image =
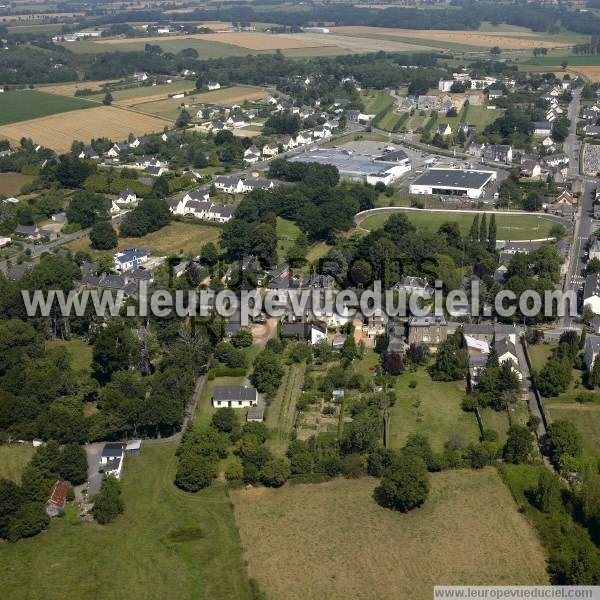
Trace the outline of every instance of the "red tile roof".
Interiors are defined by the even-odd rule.
[[[60,508],[63,508],[66,502],[66,497],[69,487],[69,483],[66,481],[58,481],[55,485],[52,492],[47,504],[52,504]]]

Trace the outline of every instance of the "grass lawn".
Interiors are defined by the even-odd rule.
[[[370,91],[360,97],[364,105],[364,110],[365,114],[377,114],[383,110],[388,108],[393,105],[393,98],[385,91]]]
[[[556,347],[556,344],[544,343],[532,345],[527,346],[533,370],[539,371],[543,368],[552,352]]]
[[[555,222],[547,218],[528,215],[508,215],[496,214],[497,232],[498,239],[513,240],[527,240],[548,237],[550,229]],[[473,221],[474,214],[452,214],[452,212],[441,212],[437,213],[408,211],[407,216],[412,223],[419,229],[424,229],[430,231],[437,231],[444,222],[457,222],[463,235],[467,234]],[[364,229],[372,230],[382,227],[390,215],[385,213],[368,216],[360,225]],[[489,222],[490,215],[488,212],[487,217]]]
[[[595,403],[586,404],[574,403],[566,403],[554,402],[550,403],[545,401],[546,410],[552,421],[559,420],[567,420],[572,422],[576,427],[582,436],[584,449],[588,453],[596,456],[600,455],[600,437],[598,433],[600,430],[600,405]]]
[[[30,90],[23,90],[0,94],[0,125],[3,125],[74,110],[96,107],[98,104],[79,98],[74,98]]]
[[[377,481],[371,478],[349,480],[340,478],[323,484],[303,484],[274,489],[235,490],[231,495],[250,576],[256,579],[269,598],[284,598],[288,600],[320,598],[338,599],[345,598],[430,600],[434,584],[506,585],[511,584],[549,584],[545,568],[545,553],[533,529],[518,511],[509,491],[500,479],[495,469],[487,468],[482,470],[456,470],[432,474],[430,497],[420,509],[404,514],[379,507],[371,497]]]
[[[7,479],[15,481],[20,481],[21,474],[23,469],[30,460],[34,452],[34,448],[30,444],[24,445],[13,444],[11,445],[0,445],[0,479]],[[1,557],[1,549],[0,554]]]
[[[427,436],[434,450],[441,451],[445,443],[452,434],[461,434],[466,443],[475,442],[479,439],[479,431],[475,415],[462,411],[461,402],[465,394],[465,382],[438,382],[431,379],[425,368],[419,368],[416,372],[403,374],[398,380],[396,387],[396,403],[390,410],[389,434],[391,447],[398,448],[403,446],[408,436],[413,433],[420,433]],[[410,389],[409,382],[416,382],[416,387]]]
[[[278,241],[277,242],[278,261],[282,263],[285,259],[288,251],[301,232],[300,228],[292,221],[277,216],[276,228]]]
[[[70,340],[56,340],[47,342],[47,347],[52,347],[61,346],[66,347],[71,359],[72,368],[76,371],[84,370],[91,373],[91,369],[93,354],[93,348],[83,340],[78,338],[74,338]]]
[[[502,116],[504,110],[491,110],[484,106],[468,105],[466,113],[465,120],[468,124],[476,127],[478,133],[482,133],[486,126],[495,121]]]
[[[56,600],[70,596],[100,600],[125,597],[162,600],[167,597],[186,599],[250,599],[251,595],[232,510],[224,489],[217,485],[193,495],[179,490],[172,483],[176,466],[175,445],[145,446],[139,456],[127,457],[122,478],[125,512],[113,523],[106,526],[80,522],[74,510],[70,509],[63,519],[54,519],[48,530],[36,537],[13,544],[0,543],[0,574],[4,597],[14,600]],[[197,529],[197,538],[179,542],[175,537],[177,533],[193,533]]]
[[[313,263],[323,257],[328,253],[332,246],[328,246],[325,242],[316,242],[308,250],[306,258],[309,263]]]
[[[30,175],[26,175],[19,173],[7,172],[0,174],[0,196],[13,196],[19,194],[23,186],[32,182],[34,177]]]
[[[508,416],[506,411],[496,411],[490,408],[485,408],[480,410],[484,428],[494,430],[498,433],[500,441],[503,445],[506,440],[508,429],[510,425]],[[516,403],[511,409],[511,421],[513,425],[526,425],[529,415],[527,405],[520,403]]]
[[[344,135],[323,144],[319,147],[326,148],[339,147],[349,142],[358,141],[376,141],[380,142],[389,140],[388,136],[376,133],[350,133],[345,135]]]
[[[204,245],[210,242],[216,243],[221,236],[221,228],[193,223],[174,221],[165,227],[140,238],[118,238],[118,249],[120,250],[134,246],[141,246],[150,248],[155,255],[173,255],[186,254],[196,255]],[[74,252],[80,250],[89,251],[94,255],[102,254],[103,252],[91,250],[88,237],[66,244]]]
[[[371,349],[366,349],[363,354],[362,358],[353,361],[352,366],[353,370],[368,378],[372,379],[374,371],[374,368],[380,364],[380,355]]]

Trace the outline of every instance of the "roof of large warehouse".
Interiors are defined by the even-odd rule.
[[[340,172],[351,173],[365,175],[382,175],[391,169],[395,165],[391,164],[383,164],[374,162],[372,158],[362,155],[352,154],[342,150],[336,149],[324,149],[305,153],[289,159],[293,162],[313,162],[336,166]]]
[[[486,184],[493,174],[491,171],[481,171],[450,169],[430,169],[424,173],[413,182],[414,185],[466,188],[479,188]]]

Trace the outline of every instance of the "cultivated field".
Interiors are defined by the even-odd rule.
[[[0,196],[13,196],[19,194],[23,186],[33,181],[34,177],[29,175],[24,175],[20,173],[7,172],[5,173],[0,173]]]
[[[195,82],[189,81],[178,81],[168,84],[163,84],[155,86],[139,86],[111,92],[114,105],[129,106],[142,103],[155,101],[163,99],[167,99],[170,94],[183,93],[195,88]],[[101,94],[98,99],[103,97]]]
[[[436,48],[435,43],[430,46],[422,44],[417,44],[402,40],[372,38],[351,33],[345,34],[342,32],[337,32],[338,28],[334,28],[334,33],[327,34],[313,33],[292,34],[304,40],[311,41],[322,46],[336,47],[346,51],[355,53],[384,51],[395,52],[405,52]],[[377,28],[373,28],[374,32],[381,31]]]
[[[496,214],[497,236],[499,240],[509,240],[513,241],[537,239],[548,237],[550,229],[555,222],[547,218],[530,215],[508,215]],[[430,231],[436,231],[445,222],[457,222],[463,234],[467,233],[473,221],[474,214],[466,213],[452,214],[452,212],[441,212],[437,213],[408,211],[406,214],[409,220],[419,229],[424,229]],[[390,215],[383,213],[367,217],[360,225],[361,228],[370,230],[382,227]]]
[[[0,126],[0,137],[5,137],[17,141],[24,137],[30,137],[37,143],[60,152],[65,152],[69,150],[74,139],[89,143],[91,139],[103,136],[116,140],[126,139],[130,132],[136,135],[152,132],[162,131],[170,123],[162,119],[152,116],[112,107],[92,105],[95,107],[85,110],[75,110],[66,113]],[[63,101],[72,99],[49,95],[52,98],[58,98]]]
[[[0,94],[0,125],[10,124],[61,113],[95,107],[97,104],[78,98],[71,98],[38,91],[23,90]]]
[[[368,478],[353,480],[338,479],[324,484],[291,486],[276,490],[258,488],[231,492],[250,577],[255,578],[268,597],[307,600],[359,598],[363,600],[431,599],[433,584],[548,584],[544,552],[534,532],[517,508],[509,492],[494,469],[489,468],[479,471],[450,471],[433,475],[431,496],[422,508],[406,515],[378,507],[371,496],[378,481]]]
[[[373,34],[378,35],[395,36],[420,40],[430,41],[435,44],[444,43],[455,43],[465,45],[484,47],[491,47],[496,46],[507,49],[532,49],[536,47],[543,47],[550,48],[571,46],[571,42],[555,39],[551,36],[543,37],[529,32],[480,32],[469,30],[452,31],[448,30],[427,30],[367,27],[357,26],[346,26],[342,27],[335,27],[331,30],[337,34],[353,36],[359,38],[363,35]]]
[[[13,600],[45,600],[71,597],[101,600],[127,597],[148,600],[162,600],[168,597],[184,600],[216,599],[247,600],[252,598],[232,512],[224,489],[216,486],[193,495],[180,491],[172,483],[176,464],[175,443],[158,446],[144,446],[140,455],[126,457],[122,482],[125,511],[115,523],[105,526],[81,522],[71,508],[64,518],[53,520],[48,530],[40,535],[14,544],[0,543],[0,577],[4,597]]]
[[[597,83],[600,82],[600,66],[572,66],[568,70],[582,75],[593,83]]]

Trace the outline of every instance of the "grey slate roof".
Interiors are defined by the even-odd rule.
[[[257,392],[254,387],[246,386],[216,386],[213,391],[213,399],[220,401],[241,400],[254,401],[256,398]]]

